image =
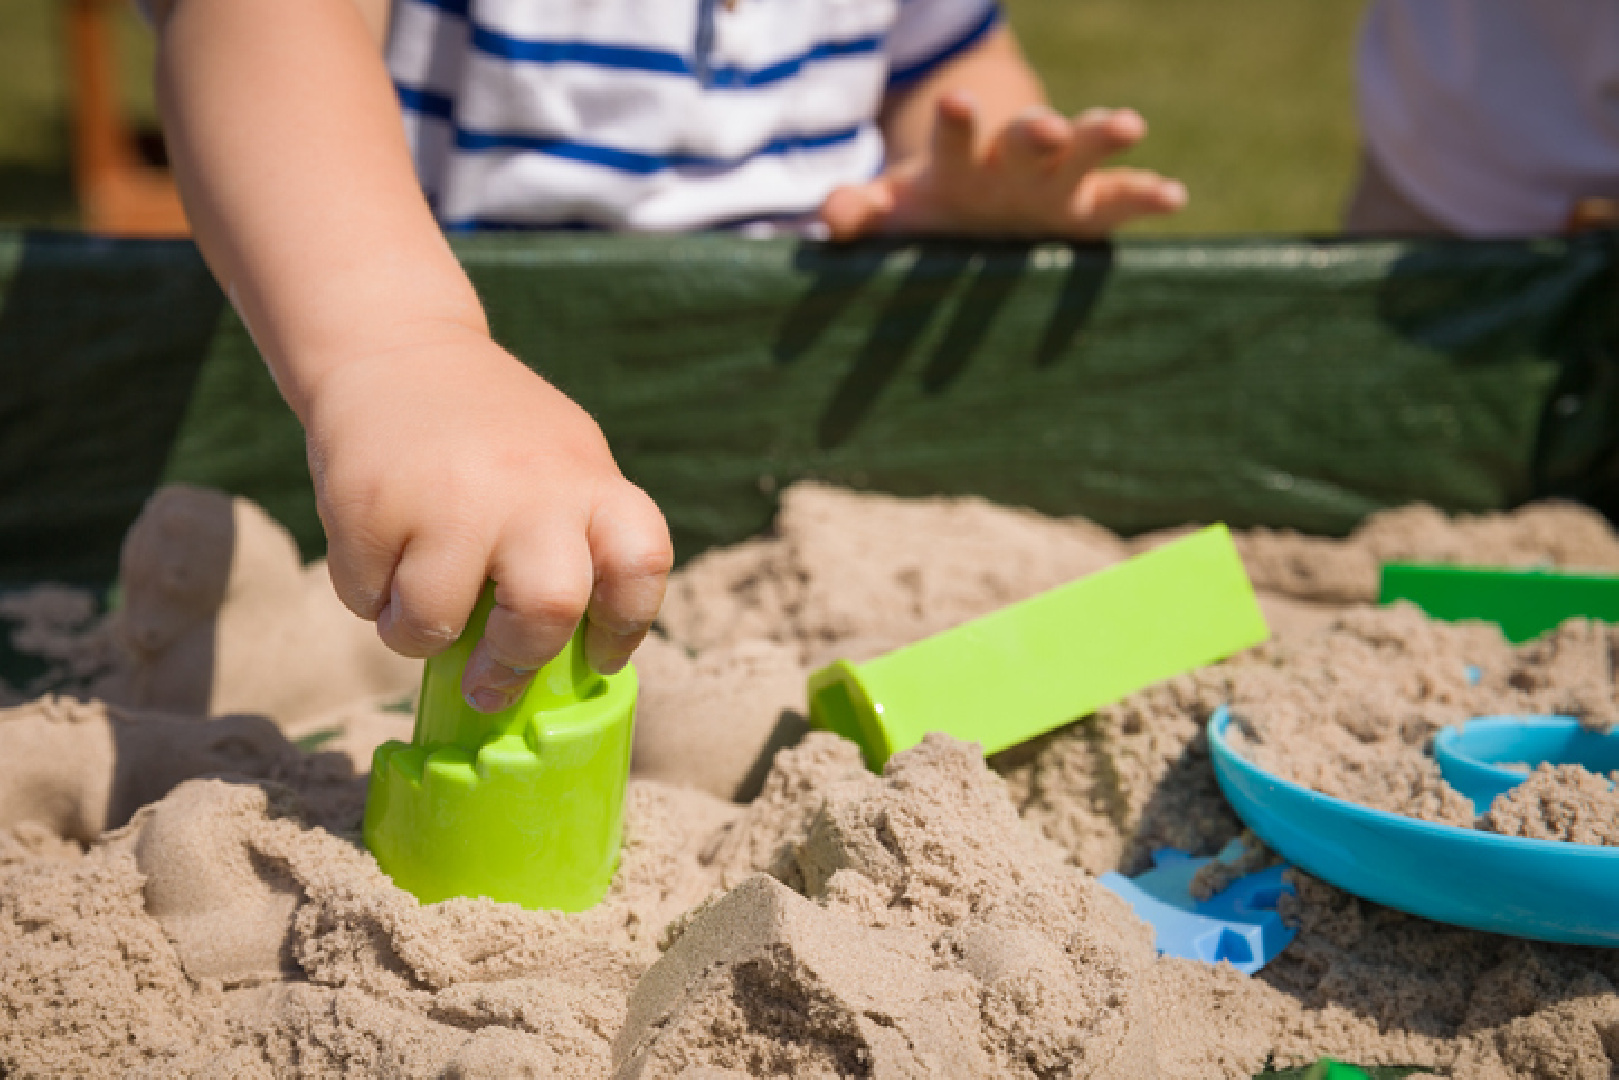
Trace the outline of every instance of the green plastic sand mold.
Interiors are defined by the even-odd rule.
[[[1619,576],[1538,568],[1510,568],[1411,563],[1389,563],[1382,566],[1379,603],[1386,604],[1399,600],[1411,601],[1431,617],[1448,621],[1475,619],[1496,622],[1508,640],[1518,644],[1535,638],[1571,617],[1584,617],[1619,623]]]
[[[1371,1080],[1370,1074],[1359,1068],[1328,1058],[1322,1058],[1315,1063],[1305,1075],[1304,1080]]]
[[[920,742],[930,731],[980,743],[987,755],[1015,746],[1159,681],[1221,659],[1267,639],[1269,632],[1228,531],[1217,525],[863,664],[837,661],[811,675],[808,686],[811,723],[857,742],[869,767],[879,771],[889,757]]]
[[[482,715],[465,703],[459,690],[462,671],[494,604],[487,589],[457,644],[426,663],[412,743],[388,742],[375,752],[364,822],[364,840],[384,871],[425,904],[457,896],[484,897],[527,907],[582,911],[604,896],[617,865],[638,681],[631,666],[608,678],[591,671],[585,659],[581,628],[560,655],[542,668],[519,702],[498,714]]]

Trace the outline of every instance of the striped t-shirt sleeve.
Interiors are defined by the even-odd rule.
[[[901,9],[888,39],[889,89],[900,89],[921,79],[945,63],[977,44],[1001,22],[1000,10],[996,0],[901,0]]]

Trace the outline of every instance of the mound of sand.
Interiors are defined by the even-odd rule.
[[[1420,504],[1372,514],[1344,541],[1313,537],[1286,530],[1252,529],[1237,540],[1246,567],[1257,589],[1313,601],[1372,602],[1377,598],[1380,563],[1391,561],[1419,561],[1501,566],[1553,566],[1609,572],[1619,571],[1619,541],[1603,518],[1575,504],[1552,501],[1528,506],[1514,513],[1447,516],[1432,507]]]
[[[1520,785],[1496,799],[1489,810],[1477,822],[1479,828],[1507,835],[1596,845],[1619,846],[1619,793],[1614,790],[1612,778],[1594,774],[1576,765],[1557,766],[1542,764]]]
[[[803,483],[786,491],[773,536],[701,555],[674,576],[659,621],[671,639],[693,652],[764,639],[796,647],[807,664],[817,663],[833,645],[838,656],[885,651],[1109,565],[1128,554],[1125,545],[1109,531],[1083,519],[1055,520],[1024,511],[1001,508],[975,497],[920,500],[850,493]]]
[[[0,618],[12,623],[12,647],[44,662],[31,690],[70,689],[129,707],[187,715],[255,714],[269,717],[291,732],[329,727],[328,712],[352,710],[357,702],[381,703],[408,697],[420,682],[420,663],[401,658],[384,647],[370,626],[343,608],[330,584],[323,560],[303,566],[290,533],[251,502],[209,490],[173,484],[151,497],[123,541],[120,562],[120,608],[106,619],[97,618],[93,599],[81,591],[48,585],[0,599]]]
[[[1461,812],[1420,751],[1437,728],[1477,712],[1568,709],[1603,724],[1615,701],[1608,631],[1576,622],[1542,642],[1514,650],[1491,628],[1433,623],[1412,610],[1330,604],[1347,543],[1297,540],[1292,577],[1258,575],[1308,609],[1266,646],[1140,694],[986,765],[971,748],[936,736],[870,776],[848,743],[802,732],[802,673],[823,658],[885,649],[1121,558],[1134,548],[1084,522],[1052,521],[970,500],[896,500],[807,488],[789,491],[776,535],[702,558],[676,576],[662,637],[638,659],[645,687],[622,865],[605,903],[576,917],[464,899],[424,907],[393,886],[356,842],[367,731],[409,717],[376,709],[367,674],[333,687],[329,752],[306,753],[264,718],[198,716],[46,697],[0,714],[0,1071],[8,1075],[307,1075],[1241,1077],[1326,1055],[1367,1064],[1411,1064],[1465,1077],[1608,1077],[1619,1059],[1619,958],[1607,951],[1537,944],[1450,928],[1394,913],[1297,874],[1298,939],[1259,975],[1153,956],[1146,930],[1092,876],[1136,867],[1164,843],[1212,854],[1242,831],[1218,794],[1199,731],[1213,707],[1233,704],[1248,754],[1308,784],[1397,811],[1458,821]],[[1417,509],[1406,554],[1420,557],[1596,559],[1613,538],[1596,518],[1562,507],[1454,523]],[[51,618],[5,616],[55,647],[60,670],[94,671],[112,632],[59,590]],[[1556,802],[1575,785],[1542,780],[1524,794],[1514,830],[1597,827]],[[1285,538],[1242,539],[1252,566],[1263,562]]]

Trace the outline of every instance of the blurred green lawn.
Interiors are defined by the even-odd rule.
[[[1152,134],[1127,160],[1184,179],[1191,189],[1191,206],[1177,218],[1132,227],[1134,233],[1333,232],[1354,170],[1356,143],[1351,91],[1351,61],[1355,27],[1365,0],[1003,0],[1013,24],[1058,106],[1071,111],[1094,105],[1132,105],[1147,117]],[[75,215],[68,168],[67,76],[60,0],[3,0],[0,4],[0,224],[72,225]],[[126,11],[118,29],[125,97],[135,118],[149,122],[153,114],[149,82],[150,42],[138,19]]]
[[[1187,181],[1191,197],[1189,207],[1174,219],[1133,227],[1134,233],[1336,232],[1355,171],[1358,144],[1353,105],[1352,59],[1362,0],[1003,0],[1026,53],[1045,79],[1055,105],[1070,112],[1094,105],[1133,106],[1147,118],[1150,136],[1127,160]]]

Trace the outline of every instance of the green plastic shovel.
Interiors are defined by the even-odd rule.
[[[1531,640],[1574,616],[1619,623],[1619,576],[1540,568],[1483,567],[1444,564],[1390,563],[1382,566],[1379,603],[1387,604],[1401,599],[1413,602],[1429,616],[1446,621],[1478,619],[1497,623],[1508,641],[1516,644]]]
[[[840,660],[813,674],[808,683],[811,723],[859,743],[868,766],[878,771],[890,756],[919,743],[930,731],[980,743],[987,755],[1012,747],[1169,677],[1215,661],[1267,639],[1268,629],[1226,527],[1218,525],[860,665]]]
[[[638,681],[631,666],[608,678],[596,673],[585,663],[583,625],[559,656],[542,668],[519,702],[497,714],[483,715],[466,704],[459,691],[462,671],[485,626],[493,601],[493,590],[486,590],[458,643],[426,664],[412,743],[388,742],[375,751],[364,822],[364,840],[385,873],[425,904],[457,896],[484,897],[529,907],[580,911],[595,905],[605,894],[617,865]]]

